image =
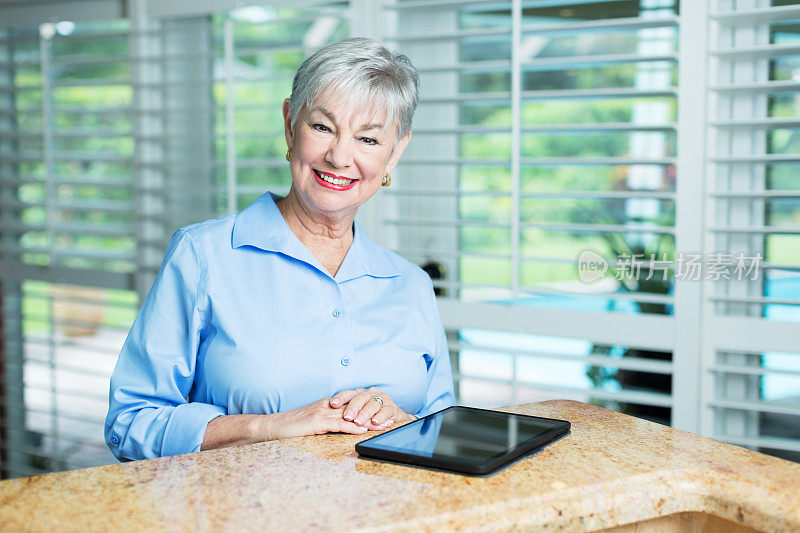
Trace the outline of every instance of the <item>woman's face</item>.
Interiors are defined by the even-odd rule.
[[[379,189],[384,174],[392,171],[410,138],[410,133],[396,143],[396,128],[393,124],[383,128],[385,114],[377,113],[373,115],[365,110],[353,109],[345,103],[337,103],[321,98],[321,103],[310,109],[304,109],[298,114],[293,132],[290,123],[289,100],[284,101],[283,110],[287,143],[291,150],[290,165],[294,190],[304,207],[314,213],[333,219],[347,218],[355,215],[355,211]]]

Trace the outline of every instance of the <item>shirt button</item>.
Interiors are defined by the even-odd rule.
[[[346,366],[345,367],[349,366],[350,362],[348,356],[347,358],[346,356],[342,358],[340,362],[341,362],[342,366]]]
[[[342,310],[338,308],[337,308],[333,310],[332,315],[334,318],[338,318],[341,317],[342,313]]]
[[[114,444],[118,444],[119,442],[119,437],[115,435],[114,434],[111,438],[112,443]]]

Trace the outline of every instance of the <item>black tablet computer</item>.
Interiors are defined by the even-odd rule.
[[[491,474],[523,457],[538,451],[547,445],[569,433],[571,425],[568,421],[459,406],[453,406],[361,442],[354,447],[359,455],[364,458],[388,461],[472,475],[486,475]]]

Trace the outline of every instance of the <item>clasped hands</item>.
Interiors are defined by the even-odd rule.
[[[329,398],[325,398],[294,410],[279,413],[282,419],[275,429],[272,438],[287,438],[297,436],[335,432],[362,434],[370,430],[378,432],[417,418],[405,412],[387,395],[374,387],[367,389],[344,390]],[[374,399],[376,396],[382,399],[382,403]]]

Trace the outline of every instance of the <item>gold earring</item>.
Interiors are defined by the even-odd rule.
[[[291,148],[290,146],[287,150],[286,155],[286,157],[285,155],[287,161],[290,161],[291,153]]]
[[[391,177],[389,173],[386,173],[382,180],[381,186],[387,187],[391,185]]]

